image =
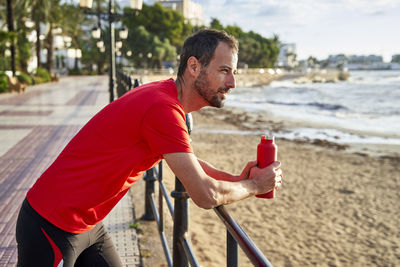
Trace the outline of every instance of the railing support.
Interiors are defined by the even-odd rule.
[[[227,265],[225,266],[232,267],[237,267],[238,265],[238,245],[236,241],[232,235],[230,234],[228,230],[226,231],[227,237],[227,248],[226,246],[227,252]]]
[[[151,200],[152,196],[155,192],[155,188],[154,183],[157,179],[155,176],[154,169],[152,168],[148,170],[147,169],[145,176],[144,175],[145,185],[145,212],[143,216],[142,215],[142,219],[150,221],[155,219],[152,209]]]
[[[184,248],[181,242],[184,239],[188,229],[188,200],[187,202],[188,195],[182,183],[181,183],[177,177],[175,180],[175,190],[171,194],[172,197],[175,198],[174,205],[174,214],[173,237],[173,267],[188,267],[188,261],[185,254]]]
[[[158,165],[158,176],[159,188],[158,205],[159,209],[158,211],[160,219],[160,222],[158,226],[159,230],[159,232],[164,232],[164,222],[163,203],[163,198],[162,189],[161,187],[163,174],[162,161],[160,161]]]

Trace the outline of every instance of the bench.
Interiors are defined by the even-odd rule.
[[[11,77],[7,76],[8,81],[10,90],[10,92],[16,92],[20,93],[25,91],[26,85],[24,83],[20,83],[16,77]]]

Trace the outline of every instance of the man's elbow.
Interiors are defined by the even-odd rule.
[[[217,197],[215,197],[215,194],[206,194],[198,196],[193,196],[192,199],[195,204],[199,207],[208,210],[214,208],[220,205],[222,205],[221,204]]]

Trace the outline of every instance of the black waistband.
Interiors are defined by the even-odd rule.
[[[40,215],[30,204],[27,199],[28,198],[25,198],[22,204],[21,208],[25,211],[30,215],[38,219],[48,221]]]

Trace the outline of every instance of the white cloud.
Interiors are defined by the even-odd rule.
[[[400,0],[295,0],[251,0],[247,1],[241,0],[220,1],[202,0],[197,0],[204,8],[204,14],[206,19],[214,17],[220,20],[223,25],[237,25],[247,31],[252,30],[268,37],[278,33],[282,41],[297,43],[299,58],[306,58],[311,54],[321,58],[335,53],[381,54],[388,60],[392,54],[400,53],[400,35],[396,34],[400,26]]]

